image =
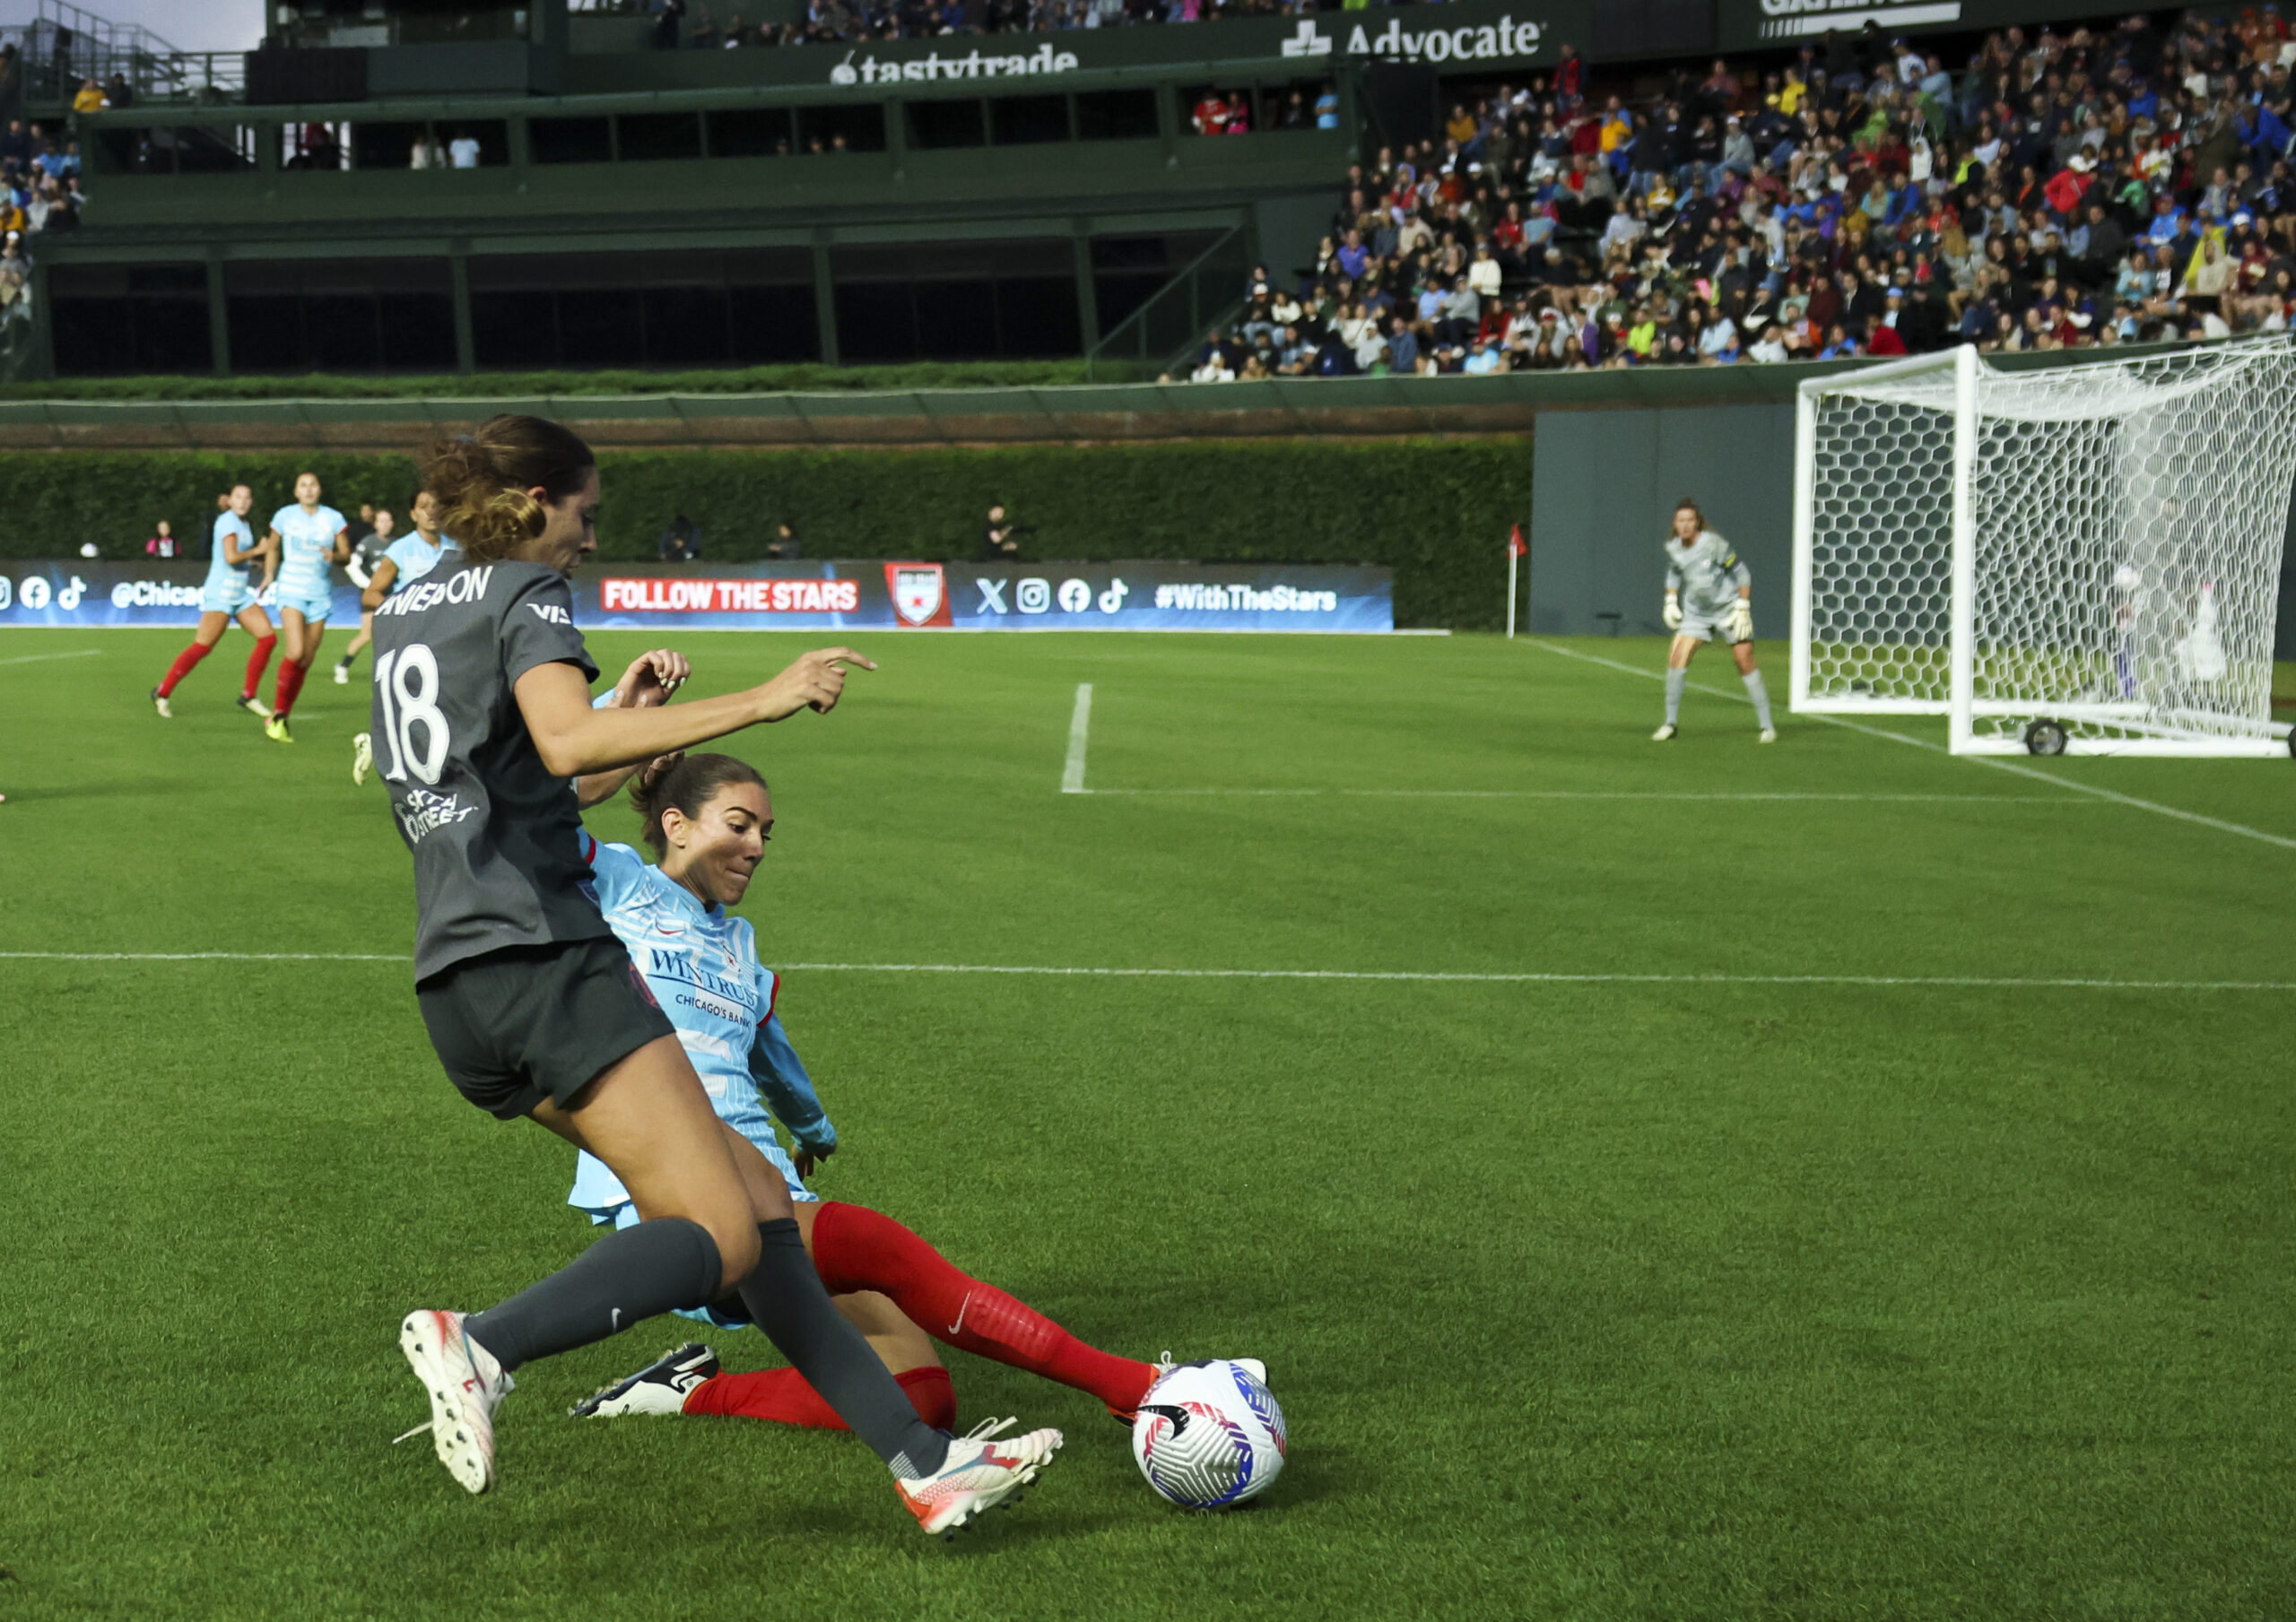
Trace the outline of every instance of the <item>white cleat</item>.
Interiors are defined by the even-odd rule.
[[[912,1480],[895,1479],[903,1502],[928,1535],[952,1538],[957,1530],[990,1510],[1014,1500],[1050,1462],[1065,1439],[1057,1429],[1045,1428],[1002,1441],[994,1439],[1017,1421],[1011,1418],[980,1424],[964,1437],[952,1440],[944,1464],[935,1474]]]
[[[171,704],[168,697],[161,695],[155,687],[149,695],[155,707],[156,713],[162,718],[172,718]]]
[[[404,1319],[401,1334],[402,1350],[430,1398],[432,1420],[396,1439],[402,1441],[426,1429],[431,1433],[437,1455],[457,1483],[473,1495],[486,1492],[496,1478],[492,1413],[515,1383],[491,1356],[464,1332],[465,1314],[421,1309]]]
[[[370,733],[362,732],[354,735],[352,776],[355,787],[362,785],[366,776],[371,768],[373,759],[371,737]]]
[[[1778,734],[1774,727],[1761,729],[1758,735],[1757,743],[1767,744],[1776,742]]]
[[[1669,722],[1664,724],[1652,733],[1652,741],[1662,742],[1672,741],[1677,734],[1678,729],[1675,724]]]
[[[690,1342],[668,1351],[643,1369],[603,1387],[569,1410],[575,1418],[605,1418],[632,1415],[682,1415],[685,1401],[693,1391],[722,1373],[718,1355],[705,1344]]]
[[[339,664],[333,668],[333,679],[335,685],[348,685],[351,680],[348,666]]]

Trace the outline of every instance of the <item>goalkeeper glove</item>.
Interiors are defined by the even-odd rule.
[[[1748,642],[1753,640],[1753,629],[1750,601],[1741,597],[1732,608],[1727,626],[1732,643]]]
[[[1666,594],[1661,618],[1669,631],[1680,630],[1683,617],[1677,594],[1670,592]]]

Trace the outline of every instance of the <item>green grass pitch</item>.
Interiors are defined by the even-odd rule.
[[[406,953],[412,890],[379,790],[347,779],[367,689],[314,682],[285,748],[228,704],[248,643],[235,632],[159,721],[144,701],[180,632],[0,635],[0,1618],[2284,1618],[2296,1613],[2296,1210],[2290,1081],[2296,765],[2074,759],[2011,772],[1940,753],[1938,724],[1889,723],[1929,748],[1793,716],[1764,750],[1718,650],[1701,659],[1677,743],[1655,746],[1657,642],[874,635],[845,707],[739,740],[774,780],[780,827],[748,905],[770,963],[1558,975],[1548,980],[1038,976],[794,968],[781,1010],[846,1139],[822,1188],[885,1210],[1092,1340],[1134,1356],[1261,1355],[1293,1426],[1291,1464],[1261,1508],[1191,1518],[1156,1502],[1088,1398],[950,1351],[962,1414],[1065,1427],[1069,1446],[1029,1501],[949,1547],[920,1538],[856,1442],[731,1421],[569,1422],[570,1401],[684,1335],[674,1319],[527,1370],[502,1417],[501,1488],[471,1500],[401,1430],[426,1417],[395,1339],[412,1305],[484,1305],[578,1253],[564,1147],[464,1106],[435,1068],[402,962],[67,959],[57,953]],[[700,692],[759,679],[812,638],[691,636]],[[1091,683],[1085,794],[1060,793],[1076,687]],[[746,1332],[714,1337],[734,1367],[773,1360]],[[613,669],[647,642],[610,634],[596,649]],[[2079,792],[2086,783],[2227,827]]]

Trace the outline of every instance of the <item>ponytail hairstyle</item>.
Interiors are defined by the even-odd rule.
[[[544,533],[547,521],[542,504],[527,492],[538,486],[550,502],[561,501],[580,489],[596,459],[581,438],[555,422],[529,415],[499,414],[470,432],[436,441],[420,458],[421,484],[438,499],[439,528],[456,538],[468,562],[497,562]]]
[[[632,778],[628,796],[641,822],[641,837],[659,859],[666,854],[667,839],[663,826],[663,813],[673,806],[689,819],[696,819],[727,786],[752,784],[770,795],[770,785],[752,765],[736,758],[718,753],[685,754],[659,774],[645,769]]]

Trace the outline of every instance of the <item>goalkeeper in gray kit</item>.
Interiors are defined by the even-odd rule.
[[[1673,533],[1663,544],[1667,564],[1664,621],[1674,634],[1669,653],[1664,723],[1652,736],[1661,742],[1675,737],[1687,671],[1698,646],[1719,633],[1726,637],[1759,723],[1759,742],[1772,743],[1777,737],[1766,686],[1754,659],[1751,573],[1725,538],[1708,527],[1698,505],[1687,499],[1679,503],[1673,517]]]

